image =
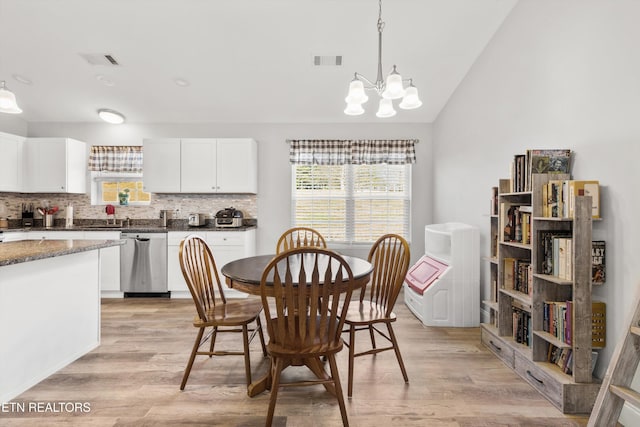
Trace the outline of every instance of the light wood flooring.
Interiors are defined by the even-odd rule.
[[[41,413],[0,412],[0,426],[48,426],[67,425],[90,426],[176,426],[180,425],[225,426],[263,426],[269,399],[268,392],[253,398],[247,397],[242,357],[233,356],[208,358],[200,356],[196,361],[185,390],[178,389],[196,332],[191,323],[195,311],[190,300],[147,299],[108,300],[102,302],[102,339],[99,347],[35,386],[12,402],[88,402],[91,411],[83,413]],[[409,385],[404,382],[392,351],[356,359],[354,395],[346,404],[351,427],[436,426],[486,427],[491,426],[585,426],[588,417],[565,416],[481,345],[479,328],[446,328],[424,327],[405,307],[402,296],[395,310],[399,317],[395,327],[410,380]],[[280,426],[341,426],[337,401],[320,386],[280,389],[273,425]],[[252,344],[252,363],[255,378],[268,369],[267,360],[263,360],[257,338]],[[347,347],[338,356],[341,379],[346,396]],[[220,340],[220,345],[235,344],[238,336],[226,334]],[[307,372],[292,370],[288,375],[303,375]],[[367,334],[361,333],[363,346],[368,340]]]

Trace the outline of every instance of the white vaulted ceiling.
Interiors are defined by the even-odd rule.
[[[395,63],[403,77],[412,77],[424,103],[422,108],[410,111],[400,110],[392,120],[375,118],[376,99],[371,95],[364,116],[352,117],[342,114],[348,84],[356,71],[374,81],[377,71],[377,0],[0,0],[0,77],[15,94],[27,122],[97,122],[97,108],[111,108],[124,113],[129,122],[157,123],[233,122],[275,123],[401,122],[428,123],[433,121],[518,0],[383,0],[383,74]],[[120,66],[91,65],[79,54],[111,54]],[[342,67],[313,66],[313,55],[343,55]],[[190,84],[184,88],[177,85],[174,79],[183,79]],[[32,84],[20,83],[15,76],[27,77]]]

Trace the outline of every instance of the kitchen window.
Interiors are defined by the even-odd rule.
[[[143,190],[142,170],[143,162],[143,146],[92,146],[89,158],[89,169],[91,173],[91,199],[92,205],[118,204],[123,205],[149,205],[151,200],[151,194]]]
[[[147,192],[143,191],[143,185],[142,174],[105,172],[100,173],[92,172],[92,182],[91,187],[92,201],[92,205],[121,204],[125,204],[122,200],[126,199],[127,205],[149,205],[151,200],[151,194]]]
[[[412,144],[408,150],[403,143],[395,147],[400,154],[396,156],[381,152],[381,146],[387,147],[389,141],[303,141],[302,147],[291,141],[292,147],[290,154],[292,166],[292,226],[307,226],[318,230],[328,241],[350,244],[370,244],[386,233],[396,233],[410,241],[411,183],[411,160],[416,158]],[[322,164],[318,163],[340,163],[336,164]],[[410,151],[407,157],[405,150]]]

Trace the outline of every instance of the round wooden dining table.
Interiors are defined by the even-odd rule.
[[[228,263],[222,267],[221,272],[225,277],[227,285],[231,288],[253,295],[260,295],[260,285],[263,272],[265,268],[274,257],[276,255],[262,255],[239,259]],[[354,277],[355,285],[356,289],[365,285],[369,281],[373,266],[366,260],[355,257],[341,255],[351,269]],[[298,265],[292,265],[292,271],[296,271],[301,267]],[[272,284],[269,276],[267,279],[267,285]],[[305,260],[311,260],[310,257]]]
[[[231,288],[253,295],[261,295],[260,285],[264,269],[276,255],[261,255],[236,260],[222,266],[221,273],[225,276],[227,285]],[[373,270],[372,264],[365,260],[356,257],[342,256],[352,270],[354,281],[355,289],[361,288],[367,284]],[[253,397],[269,389],[271,385],[271,368],[265,375],[248,386],[248,396]],[[321,379],[325,372],[319,359],[314,363],[306,365]],[[325,388],[334,395],[333,385],[325,384]],[[301,265],[291,265],[292,271],[297,271]],[[304,264],[307,259],[311,263],[313,258],[307,257],[300,262]],[[272,284],[272,278],[267,277],[267,285]],[[294,279],[297,274],[293,274]]]

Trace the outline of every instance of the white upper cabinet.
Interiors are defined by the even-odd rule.
[[[181,147],[181,141],[177,138],[166,138],[164,139],[145,139],[143,142],[144,157],[143,166],[143,173],[144,189],[146,192],[167,193],[179,193],[181,184],[180,169]]]
[[[205,138],[144,139],[144,183],[146,191],[161,193],[257,193],[257,142],[249,138],[229,138],[225,139]]]
[[[27,138],[24,144],[25,149],[24,154],[25,158],[23,176],[24,190],[28,192],[51,193],[86,193],[87,160],[86,143],[68,138]]]
[[[246,138],[247,139],[217,139],[217,154],[218,158],[217,167],[217,184],[218,192],[231,193],[257,193],[257,144],[255,140]]]
[[[217,174],[217,140],[209,138],[189,138],[181,140],[181,191],[188,193],[214,193],[219,191],[216,178]]]
[[[0,132],[0,159],[2,159],[2,167],[0,167],[0,192],[19,192],[23,191],[22,183],[23,157],[23,146],[25,138],[10,134]]]

